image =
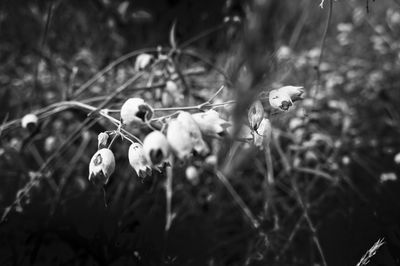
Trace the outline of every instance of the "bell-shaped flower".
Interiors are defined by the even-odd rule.
[[[169,152],[169,145],[167,139],[164,134],[163,134],[159,131],[153,131],[146,136],[143,142],[143,149],[146,160],[154,166],[161,164],[165,161],[168,160]]]
[[[109,136],[107,133],[103,132],[102,132],[98,134],[98,149],[106,148],[107,147],[107,143]]]
[[[192,155],[193,147],[193,142],[189,132],[183,128],[182,123],[175,119],[172,119],[168,124],[167,135],[167,139],[170,146],[172,150],[177,157],[182,160],[188,158]]]
[[[129,162],[132,167],[140,178],[145,178],[146,176],[151,174],[151,168],[149,163],[146,158],[143,147],[140,143],[134,143],[129,146],[128,156]]]
[[[293,102],[302,99],[302,95],[304,92],[303,87],[299,86],[285,86],[278,89],[272,90],[269,94],[269,100],[270,104],[273,108],[280,109],[286,111],[293,105]]]
[[[135,123],[141,123],[149,120],[152,118],[153,112],[152,108],[140,98],[130,98],[122,105],[120,113],[121,117],[122,123],[127,125]]]
[[[193,148],[197,153],[201,155],[205,155],[209,153],[209,149],[202,137],[201,131],[199,127],[195,121],[190,113],[182,111],[177,117],[176,120],[181,123],[182,129],[188,132],[193,144]]]
[[[109,178],[115,169],[115,160],[113,152],[110,149],[104,148],[97,151],[92,157],[89,166],[89,175],[88,179],[92,182],[97,185],[104,185],[108,183]]]
[[[257,130],[257,129],[259,126],[264,117],[264,109],[262,104],[260,100],[256,100],[250,107],[248,113],[248,118],[250,126],[253,130]]]
[[[218,112],[214,110],[209,110],[205,112],[197,113],[193,114],[192,117],[197,124],[202,134],[205,135],[215,137],[219,137],[223,135],[226,131],[226,127],[227,129],[231,124],[225,120],[221,118],[220,117]]]
[[[265,146],[269,145],[272,137],[272,126],[270,120],[266,118],[264,118],[261,122],[258,128],[258,129],[253,132],[253,142],[255,146],[260,148],[262,150]]]
[[[136,71],[140,71],[146,69],[150,64],[153,61],[154,57],[153,55],[145,53],[138,55],[135,62],[134,68]]]
[[[21,120],[21,124],[22,128],[23,128],[27,129],[31,131],[35,129],[37,127],[38,121],[38,117],[34,114],[26,114]]]

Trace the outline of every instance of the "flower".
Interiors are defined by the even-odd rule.
[[[153,114],[153,111],[151,107],[140,98],[130,98],[122,105],[120,113],[121,117],[122,123],[126,124],[139,123],[150,120]]]
[[[139,177],[143,178],[151,174],[151,168],[149,163],[146,158],[143,147],[141,144],[137,143],[132,143],[129,148],[128,155],[129,162],[132,167],[135,171]]]
[[[293,102],[302,99],[302,95],[304,92],[303,87],[299,86],[285,86],[278,89],[272,90],[269,94],[269,100],[270,104],[273,108],[280,109],[286,111],[290,108],[289,107],[293,105]]]
[[[250,128],[254,129],[252,130],[257,130],[261,122],[264,117],[264,109],[262,104],[260,100],[256,100],[251,106],[249,109],[248,114],[248,119],[250,124]]]
[[[38,117],[34,114],[26,114],[21,120],[21,125],[23,128],[27,128],[29,130],[35,129],[38,123]]]
[[[159,131],[153,131],[146,136],[143,142],[143,149],[146,160],[153,165],[158,165],[162,163],[164,161],[168,159],[169,153],[169,145],[166,137]]]
[[[189,132],[183,129],[181,122],[180,122],[175,119],[169,122],[167,132],[167,139],[170,146],[176,156],[180,159],[185,159],[191,156],[193,148],[193,143]]]
[[[98,149],[106,148],[107,146],[107,142],[109,137],[107,133],[103,132],[102,132],[98,134]]]
[[[115,169],[115,160],[113,152],[110,149],[104,148],[97,151],[92,157],[89,166],[89,175],[88,179],[97,185],[104,185],[108,183],[109,178]]]
[[[217,137],[222,136],[224,133],[226,128],[230,126],[230,123],[225,120],[220,118],[219,113],[214,110],[209,110],[205,112],[197,113],[193,114],[192,117],[198,126],[202,134],[210,136]]]
[[[140,71],[143,70],[148,67],[154,58],[153,55],[144,53],[139,55],[138,55],[135,62],[134,68],[136,71]]]
[[[190,113],[186,112],[180,112],[176,119],[181,125],[182,129],[188,132],[191,139],[192,140],[193,148],[198,154],[203,155],[207,154],[209,151],[209,149],[207,145],[202,138],[201,130],[195,121]]]
[[[261,150],[270,143],[272,135],[272,126],[270,120],[266,118],[264,118],[261,122],[259,128],[253,132],[253,142],[255,146],[260,148]]]

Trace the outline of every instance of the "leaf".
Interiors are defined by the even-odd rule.
[[[170,44],[173,50],[176,50],[177,49],[176,34],[176,20],[175,20],[172,25],[170,32],[169,38]]]

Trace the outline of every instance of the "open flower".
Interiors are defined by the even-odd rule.
[[[264,118],[261,122],[258,128],[258,129],[253,132],[253,142],[255,146],[260,148],[261,150],[270,143],[272,136],[272,126],[270,120],[266,118]]]
[[[273,108],[280,109],[286,111],[290,108],[289,107],[293,105],[293,102],[302,99],[302,95],[304,92],[303,87],[299,86],[285,86],[278,89],[274,90],[272,90],[269,94],[269,100],[270,104]]]
[[[104,148],[97,151],[92,157],[89,166],[89,175],[88,179],[92,182],[97,185],[104,185],[108,183],[109,178],[115,169],[115,160],[113,152],[110,149]]]
[[[138,55],[135,62],[135,66],[134,67],[136,71],[140,71],[143,70],[148,67],[154,58],[153,55],[145,53]]]
[[[35,129],[38,123],[38,117],[34,114],[28,114],[24,116],[21,121],[21,126],[24,128],[28,128],[26,129],[31,130]]]
[[[150,120],[153,114],[153,111],[151,107],[140,98],[130,98],[122,105],[120,115],[121,115],[121,119],[123,124],[142,123],[142,122]]]
[[[169,153],[169,145],[166,137],[159,131],[153,131],[146,136],[143,142],[143,149],[146,160],[150,163],[155,166],[160,164],[164,161],[168,159]]]
[[[128,155],[129,162],[132,167],[140,178],[145,178],[146,176],[151,174],[151,168],[149,163],[146,158],[143,147],[141,144],[137,143],[132,143],[129,148]]]
[[[256,100],[250,107],[248,113],[248,118],[250,126],[253,130],[257,130],[261,122],[264,117],[264,109],[262,104],[260,100]]]
[[[207,145],[202,138],[201,130],[195,121],[190,113],[186,112],[180,112],[176,119],[181,124],[182,130],[184,130],[188,132],[191,139],[193,145],[193,149],[199,154],[202,155],[206,155],[209,151],[209,149]]]
[[[221,118],[220,119],[219,113],[214,110],[209,110],[205,112],[197,113],[193,114],[192,117],[197,124],[202,134],[214,137],[218,137],[223,135],[226,129],[226,128],[230,126],[230,123],[225,120]]]

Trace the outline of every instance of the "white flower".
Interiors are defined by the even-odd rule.
[[[38,117],[34,114],[28,114],[24,116],[21,121],[21,126],[24,128],[32,128],[32,129],[36,127],[38,123]]]
[[[254,145],[262,150],[265,146],[269,145],[270,142],[272,137],[272,126],[270,120],[266,118],[264,118],[261,122],[259,128],[253,132],[253,137]]]
[[[149,66],[153,59],[154,58],[153,55],[144,53],[139,55],[138,55],[135,62],[135,66],[134,67],[136,71],[140,71],[144,69],[148,66]]]
[[[386,173],[382,173],[380,176],[380,182],[383,183],[389,181],[396,181],[397,179],[397,175],[393,172],[390,172]]]
[[[97,151],[92,157],[89,166],[89,175],[88,179],[97,185],[104,185],[108,183],[109,178],[115,169],[115,160],[113,152],[110,149],[104,148]]]
[[[192,153],[193,148],[193,144],[192,140],[188,131],[183,129],[181,122],[180,122],[175,119],[169,122],[167,132],[167,139],[170,146],[176,156],[180,159],[185,159],[190,157]]]
[[[162,163],[164,161],[168,159],[169,153],[169,145],[167,140],[165,136],[159,131],[153,131],[146,136],[143,142],[143,146],[144,154],[148,162],[152,164],[153,165],[158,165]]]
[[[192,117],[197,124],[200,129],[201,133],[205,135],[216,137],[222,136],[225,131],[226,128],[230,126],[230,123],[225,120],[221,118],[220,119],[219,113],[214,110],[209,110],[205,112],[197,113],[193,114]]]
[[[134,143],[129,146],[128,156],[129,162],[132,167],[135,171],[139,177],[143,178],[151,174],[151,169],[150,165],[145,156],[144,150],[142,145],[138,143]]]
[[[192,141],[193,145],[193,149],[199,154],[202,155],[206,155],[209,151],[209,149],[207,145],[202,138],[201,130],[195,121],[190,113],[186,112],[179,112],[181,113],[177,116],[176,120],[181,123],[182,129],[188,132]]]
[[[278,89],[274,90],[272,90],[269,94],[269,100],[270,104],[273,108],[280,109],[286,111],[288,110],[290,106],[292,106],[294,101],[302,99],[302,95],[304,92],[303,87],[299,86],[285,86]]]
[[[107,133],[103,132],[102,132],[98,134],[98,149],[106,148],[107,146],[107,142],[109,137]]]
[[[264,117],[264,109],[262,104],[260,100],[256,100],[250,107],[248,113],[248,118],[250,126],[253,130],[257,130],[261,122]]]
[[[153,112],[152,108],[140,98],[130,98],[122,105],[120,113],[122,122],[123,124],[142,123],[143,121],[147,121],[151,119]]]

